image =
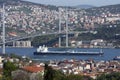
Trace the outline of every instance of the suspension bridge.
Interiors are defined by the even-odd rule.
[[[1,47],[3,48],[2,53],[5,54],[5,44],[11,42],[20,40],[28,38],[36,37],[37,36],[41,36],[54,34],[55,35],[59,35],[59,47],[61,47],[61,38],[60,34],[62,34],[66,35],[66,47],[68,47],[68,34],[77,34],[75,33],[79,34],[83,33],[87,33],[90,31],[69,31],[68,24],[68,13],[66,9],[66,19],[65,17],[66,25],[66,29],[65,30],[61,30],[61,19],[62,21],[61,16],[62,15],[60,9],[59,10],[59,30],[58,31],[50,32],[49,31],[44,33],[38,32],[31,34],[27,35],[23,35],[14,37],[6,37],[5,34],[6,33],[5,30],[5,16],[4,18],[5,13],[4,4],[3,5],[3,9],[2,22],[3,20],[2,27],[2,39],[0,40],[0,44],[4,45]]]

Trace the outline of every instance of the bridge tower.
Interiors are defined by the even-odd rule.
[[[3,23],[2,27],[3,25],[2,33],[3,31],[2,35],[3,39],[2,38],[3,42],[3,48],[2,53],[5,54],[5,16],[4,18],[5,14],[4,3],[3,4],[3,16],[2,14],[3,21],[2,21]]]
[[[61,47],[61,34],[60,36],[61,32],[61,8],[59,8],[59,47]]]
[[[66,47],[68,47],[68,12],[66,8]]]
[[[65,11],[66,15],[65,13],[66,18],[65,16],[66,27],[66,31],[65,29],[66,33],[66,47],[68,47],[68,15],[67,8]],[[61,47],[61,34],[60,36],[61,32],[61,8],[59,8],[59,47]]]

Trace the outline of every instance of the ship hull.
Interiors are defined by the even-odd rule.
[[[68,52],[70,53],[64,52],[34,52],[34,55],[103,55],[105,53],[95,52],[80,52],[72,53]]]
[[[113,58],[113,60],[119,60],[120,62],[120,58]]]
[[[113,58],[115,59],[112,60],[120,60],[120,59]]]

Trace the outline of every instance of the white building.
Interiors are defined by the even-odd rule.
[[[16,41],[14,42],[13,43],[13,47],[31,47],[31,41]]]

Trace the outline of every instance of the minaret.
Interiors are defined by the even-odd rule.
[[[66,8],[66,47],[68,47],[68,13]]]
[[[59,7],[59,47],[61,47],[61,11]]]
[[[3,40],[2,38],[3,42],[3,48],[2,53],[5,54],[5,16],[4,18],[5,14],[4,3],[3,5],[3,13],[2,18],[3,16],[3,22],[2,20],[3,24]]]

